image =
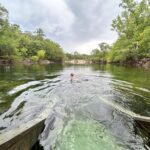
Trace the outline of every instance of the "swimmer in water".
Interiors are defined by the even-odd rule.
[[[74,78],[74,74],[72,72],[70,75],[70,81],[72,82]]]

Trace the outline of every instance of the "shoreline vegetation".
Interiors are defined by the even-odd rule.
[[[18,25],[9,23],[8,14],[8,10],[0,4],[0,65],[7,64],[18,63],[28,64],[28,65],[36,63],[43,64],[59,63],[74,64],[90,64],[94,63],[99,64],[107,64],[105,63],[113,64],[128,65],[138,67],[142,67],[150,70],[150,9],[149,0],[142,0],[138,2],[134,0],[121,0],[120,7],[122,7],[122,11],[121,15],[118,15],[117,18],[112,21],[112,30],[118,32],[118,39],[111,45],[107,43],[103,42],[98,45],[98,48],[92,50],[90,55],[85,54],[81,54],[76,51],[72,53],[65,53],[59,44],[50,40],[45,37],[44,31],[40,28],[36,29],[33,33],[28,31],[22,31]]]
[[[71,60],[63,62],[66,64],[79,65],[97,64],[101,64],[102,65],[109,64],[120,65],[125,66],[129,66],[141,68],[150,69],[150,58],[146,58],[139,60],[136,62],[121,62],[123,63],[119,62],[105,62],[107,61],[103,62],[102,61],[93,63],[92,61],[81,59],[82,60],[76,59],[78,60]]]

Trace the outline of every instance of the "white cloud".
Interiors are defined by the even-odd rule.
[[[53,1],[41,0],[43,1],[39,1],[39,5],[41,6],[41,9],[43,9],[42,14],[43,12],[42,16],[44,17],[40,23],[39,25],[44,29],[45,29],[46,32],[50,34],[53,34],[58,37],[58,36],[62,36],[62,34],[65,34],[71,31],[71,27],[74,21],[74,14],[70,11],[65,2],[61,0],[57,0]]]
[[[98,44],[101,42],[98,40],[92,40],[94,41],[90,41],[86,43],[82,43],[82,44],[77,46],[76,48],[75,46],[75,50],[81,53],[85,53],[90,54],[91,50],[96,49],[94,48],[98,48]]]
[[[97,46],[97,43],[100,43],[101,41],[112,42],[117,38],[116,34],[110,31],[110,27],[112,20],[117,16],[120,11],[119,6],[118,8],[119,1],[113,0],[112,1],[108,0],[49,0],[25,0],[27,1],[19,0],[0,0],[0,3],[5,6],[8,10],[10,15],[10,21],[13,23],[19,24],[24,30],[28,30],[32,31],[40,27],[44,30],[47,36],[53,40],[60,43],[64,49],[68,51],[72,51],[76,49],[83,53],[84,52],[89,53],[90,50]]]

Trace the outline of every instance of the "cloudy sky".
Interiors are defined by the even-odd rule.
[[[0,0],[1,4],[6,7],[9,12],[9,19],[11,23],[19,24],[23,31],[33,31],[37,28],[42,28],[44,31],[47,37],[59,43],[64,49],[64,50],[69,52],[77,50],[81,53],[89,53],[92,49],[96,48],[99,43],[104,41],[105,42],[111,43],[115,41],[117,37],[116,33],[111,31],[111,23],[114,18],[119,14],[121,10],[118,6],[121,0]]]

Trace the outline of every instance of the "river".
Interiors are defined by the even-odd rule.
[[[49,116],[45,122],[46,126],[40,137],[40,142],[45,150],[103,150],[132,149],[137,150],[146,149],[150,149],[150,143],[147,135],[140,128],[133,118],[115,109],[106,103],[109,102],[131,112],[144,116],[150,117],[150,71],[142,69],[108,65],[102,66],[98,65],[84,66],[43,65],[33,65],[29,66],[19,65],[14,65],[10,66],[0,66],[0,133],[2,134],[7,131],[17,127],[24,123],[34,119],[40,115],[48,104],[50,107],[50,111]],[[75,78],[71,83],[70,79],[70,73],[75,73]]]

